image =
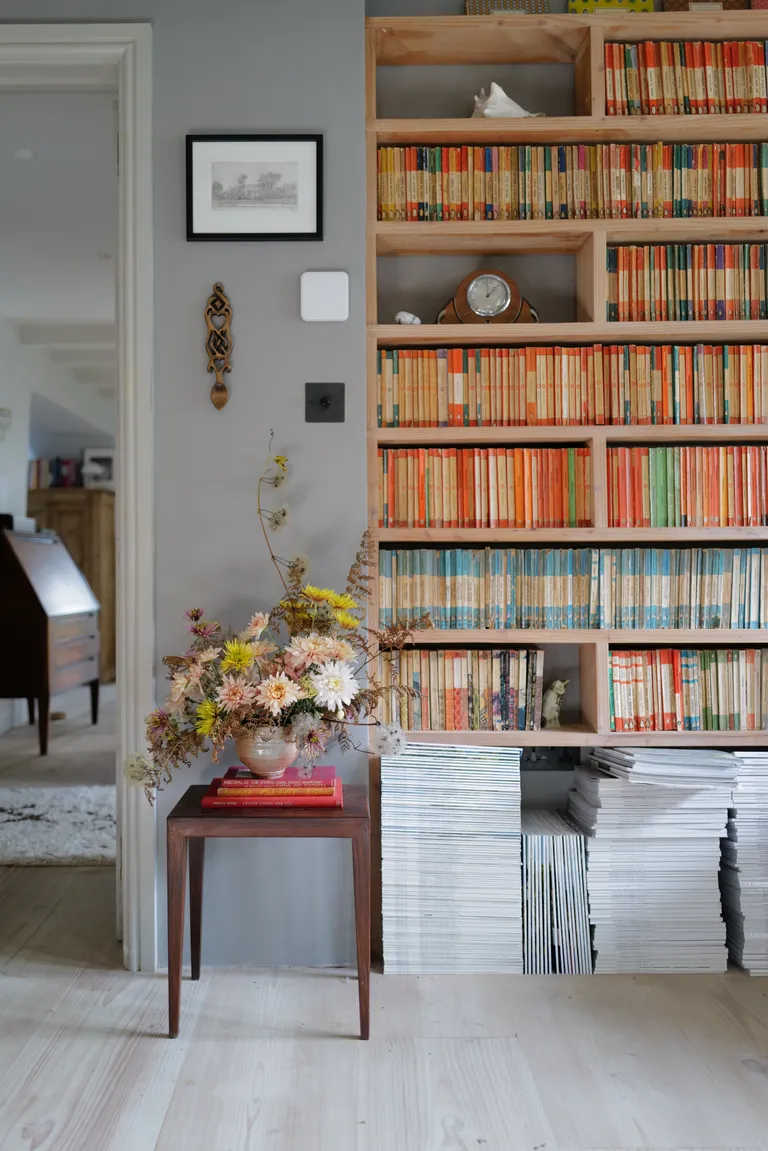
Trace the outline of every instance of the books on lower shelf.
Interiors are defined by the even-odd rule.
[[[756,40],[694,41],[649,41],[634,43],[607,43],[604,50],[606,101],[606,111],[609,116],[664,115],[684,115],[764,113],[768,110],[765,42]]]
[[[53,457],[55,458],[41,458],[30,460],[28,464],[28,490],[81,486],[81,459],[75,458]]]
[[[379,552],[379,627],[400,620],[414,624],[427,612],[435,629],[563,628],[567,629],[642,628],[768,629],[768,548],[475,548],[381,548]]]
[[[379,147],[377,151],[378,220],[385,221],[420,222],[593,219],[760,216],[768,209],[768,143],[656,143],[545,144]]]
[[[761,243],[689,243],[685,244],[608,246],[607,253],[608,293],[605,318],[610,322],[677,321],[725,321],[764,320],[768,314],[768,299],[766,245]]]
[[[520,749],[408,744],[403,755],[381,759],[381,840],[383,956],[385,973],[522,972],[522,921],[520,867]]]
[[[730,958],[751,974],[768,976],[768,753],[741,750],[734,754],[739,768],[727,825],[727,833],[721,842],[720,885]]]
[[[592,959],[587,894],[585,836],[554,811],[523,809],[521,818],[522,850],[523,969],[525,974],[592,974]]]
[[[514,528],[584,527],[591,524],[591,471],[589,447],[475,448],[378,448],[380,526],[399,528],[429,527]]]
[[[768,525],[768,445],[713,445],[640,447],[608,447],[608,520],[611,527],[757,527]]]
[[[540,730],[543,684],[544,652],[540,650],[490,649],[431,650],[414,649],[382,654],[379,658],[379,681],[386,690],[381,707],[381,720],[386,723],[397,720],[405,731],[495,731]],[[395,697],[389,689],[395,682],[414,690],[410,697]]]
[[[762,423],[768,421],[768,344],[716,345],[699,343],[694,345],[597,344],[581,347],[557,347],[379,349],[377,353],[378,427],[591,426],[609,424],[711,424]],[[649,318],[657,318],[653,301]]]
[[[587,885],[597,974],[624,972],[724,972],[728,963],[719,891],[720,838],[724,833],[736,769],[733,755],[702,749],[603,749],[594,751],[589,768],[576,768],[576,784],[569,797],[569,815],[587,836]]]
[[[308,769],[289,767],[279,779],[255,778],[243,768],[230,768],[223,776],[213,780],[202,800],[203,810],[249,808],[278,808],[289,807],[330,808],[343,806],[343,794],[342,781],[333,766],[318,766]]]
[[[690,649],[663,648],[659,649],[616,649],[609,652],[609,684],[610,730],[620,732],[664,731],[759,731],[768,729],[768,649],[742,648]]]

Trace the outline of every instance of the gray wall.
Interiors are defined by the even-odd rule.
[[[364,6],[362,0],[257,0],[0,0],[0,20],[151,20],[154,26],[156,579],[158,683],[163,676],[158,657],[185,649],[184,608],[200,604],[213,616],[233,625],[277,599],[276,578],[266,560],[255,513],[255,486],[273,427],[276,446],[291,458],[292,478],[283,490],[294,516],[279,538],[281,554],[309,553],[315,579],[327,584],[342,581],[365,524],[364,294]],[[351,853],[341,842],[209,843],[203,959],[205,962],[329,964],[353,960]],[[184,133],[215,132],[319,131],[325,136],[325,241],[321,243],[186,243],[184,213]],[[221,280],[234,305],[234,346],[230,405],[218,414],[209,401],[210,379],[205,372],[203,307],[214,280]],[[306,269],[344,269],[350,273],[351,315],[345,325],[304,324],[299,317],[299,274]],[[303,423],[304,381],[344,380],[347,387],[347,423],[323,427]],[[211,763],[200,760],[161,795],[157,808],[161,963],[164,959],[164,816],[188,784],[212,778]],[[340,760],[345,780],[365,780],[368,766],[360,756]]]

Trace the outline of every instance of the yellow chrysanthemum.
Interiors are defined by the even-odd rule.
[[[272,456],[272,460],[279,469],[283,472],[287,472],[287,467],[288,457],[283,455],[277,455],[273,457]]]
[[[357,603],[354,597],[347,593],[342,593],[332,592],[327,601],[333,609],[348,611],[357,608]]]
[[[314,603],[330,603],[330,598],[336,594],[332,589],[324,588],[319,588],[313,585],[306,585],[302,590],[302,595],[307,599]]]
[[[195,729],[197,733],[205,736],[209,736],[219,716],[219,709],[217,705],[213,700],[206,699],[197,705]]]
[[[338,611],[334,611],[334,617],[341,627],[351,630],[355,629],[359,626],[360,622],[357,618],[346,611],[336,610]]]
[[[252,665],[254,661],[254,652],[252,646],[239,639],[225,641],[224,654],[221,663],[221,672],[233,671],[241,673],[247,671]]]
[[[309,675],[305,674],[300,678],[299,682],[304,698],[312,699],[317,693]]]

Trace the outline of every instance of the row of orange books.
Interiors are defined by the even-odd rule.
[[[597,344],[580,347],[381,349],[377,352],[378,427],[442,427],[635,424],[730,424],[768,422],[768,345],[682,345]]]
[[[253,776],[247,768],[231,767],[223,777],[214,779],[202,800],[202,810],[250,808],[284,808],[288,807],[329,808],[343,806],[342,782],[334,766],[315,766],[310,768],[288,767],[282,776],[273,780]]]
[[[686,115],[746,113],[764,113],[768,110],[765,41],[708,41],[609,43],[605,46],[606,110],[608,115]]]
[[[642,447],[608,447],[608,497],[609,527],[751,527],[768,526],[768,445],[709,445]]]
[[[591,524],[591,461],[588,447],[548,448],[450,448],[379,449],[379,527],[404,528],[432,527],[459,528],[528,528],[585,527]]]
[[[768,729],[768,649],[667,649],[611,650],[609,666],[610,719],[611,730],[618,732],[668,731],[752,731]]]
[[[768,246],[762,243],[710,243],[706,244],[632,245],[609,247],[607,255],[608,286],[607,319],[613,321],[765,320],[768,316]]]
[[[383,147],[378,150],[378,218],[383,221],[444,222],[459,220],[506,220],[758,216],[768,214],[768,143],[658,143],[542,144],[427,147]]]

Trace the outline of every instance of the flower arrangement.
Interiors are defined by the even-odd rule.
[[[283,587],[282,599],[268,612],[255,613],[241,632],[228,630],[196,608],[185,613],[191,641],[184,655],[164,657],[170,683],[168,699],[147,718],[147,740],[151,756],[133,756],[125,766],[129,778],[143,785],[151,803],[155,791],[172,779],[172,770],[191,763],[191,758],[210,749],[216,763],[228,740],[286,738],[309,761],[323,754],[334,738],[344,751],[354,746],[348,728],[367,723],[374,728],[370,749],[373,754],[397,754],[405,744],[399,728],[382,726],[373,714],[385,690],[373,674],[372,662],[380,646],[390,651],[400,650],[411,640],[414,626],[397,622],[379,631],[363,627],[371,578],[367,571],[374,559],[366,531],[351,568],[343,592],[305,582],[309,565],[304,556],[287,561],[275,554],[268,535],[286,523],[288,508],[264,509],[262,501],[265,488],[280,488],[289,470],[286,456],[270,456],[257,488],[259,519],[269,553]],[[414,695],[413,689],[395,683],[392,692]],[[430,626],[428,615],[414,627]]]

